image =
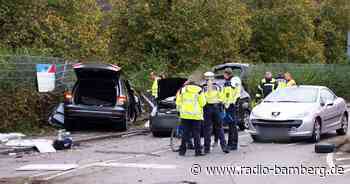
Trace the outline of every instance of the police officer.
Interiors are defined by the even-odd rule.
[[[231,150],[236,150],[238,146],[238,132],[236,116],[236,101],[237,103],[239,96],[240,98],[240,89],[239,85],[235,84],[237,85],[233,86],[231,80],[233,76],[233,72],[231,68],[227,68],[224,72],[224,76],[225,82],[224,86],[220,94],[221,100],[224,105],[224,107],[225,111],[231,122],[228,122],[229,127],[228,136],[228,149]]]
[[[206,102],[205,96],[202,92],[202,88],[196,84],[192,79],[181,89],[181,93],[176,100],[177,109],[179,110],[180,114],[181,121],[184,131],[182,136],[182,140],[179,152],[179,156],[184,156],[186,152],[187,147],[187,143],[191,140],[191,132],[194,139],[195,156],[204,156],[201,149],[200,136],[201,126],[203,119],[203,107],[205,106]]]
[[[214,126],[214,130],[220,141],[221,148],[224,153],[229,153],[229,150],[227,148],[224,132],[222,125],[222,122],[220,118],[221,103],[220,98],[220,87],[216,84],[214,82],[214,73],[212,72],[206,72],[204,75],[207,81],[206,85],[203,88],[207,103],[204,109],[204,153],[209,155],[210,151],[211,142],[211,138],[213,131],[213,124]]]
[[[276,76],[276,81],[278,85],[277,89],[279,89],[286,88],[287,86],[287,80],[285,79],[285,75],[282,73],[278,73],[277,78]]]
[[[150,78],[153,82],[152,83],[151,92],[153,99],[154,102],[155,100],[158,96],[158,82],[161,78],[157,76],[154,72],[151,72],[150,74]]]
[[[266,72],[265,75],[265,77],[263,78],[258,86],[259,93],[256,96],[259,98],[264,98],[268,95],[273,91],[277,89],[278,85],[277,81],[272,77],[272,73],[270,72]]]

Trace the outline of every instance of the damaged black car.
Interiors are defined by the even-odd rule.
[[[107,122],[112,125],[114,129],[123,130],[127,130],[130,122],[134,122],[137,118],[140,107],[134,92],[129,83],[123,76],[121,70],[118,66],[109,64],[86,64],[78,63],[73,66],[77,79],[76,83],[71,91],[64,94],[64,127],[69,130],[76,129],[78,126],[88,122],[95,122],[99,124]]]

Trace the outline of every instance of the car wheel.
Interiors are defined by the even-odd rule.
[[[112,126],[114,130],[120,131],[124,131],[128,130],[128,122],[126,119],[122,121],[112,121]]]
[[[312,136],[310,141],[316,143],[320,141],[321,137],[321,125],[320,120],[316,119],[314,123],[314,126]]]
[[[348,117],[344,114],[342,117],[341,122],[342,120],[342,127],[340,129],[336,130],[336,131],[338,135],[346,135],[348,130]]]
[[[134,123],[135,122],[137,118],[136,113],[136,111],[132,111],[130,114],[129,118],[129,122],[132,123]]]
[[[242,130],[242,131],[246,129],[249,129],[249,122],[250,112],[249,110],[245,110],[243,116],[242,121],[239,125],[240,130]]]

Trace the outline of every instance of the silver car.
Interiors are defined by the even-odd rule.
[[[347,133],[348,125],[348,112],[346,107],[346,103],[344,99],[336,96],[329,88],[320,86],[296,86],[277,90],[269,95],[258,105],[253,109],[250,118],[248,131],[254,140],[263,139],[308,138],[314,142],[318,142],[323,134],[328,132],[335,131],[340,135],[344,135]]]

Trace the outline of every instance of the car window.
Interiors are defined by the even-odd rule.
[[[329,90],[323,89],[321,91],[320,98],[321,96],[321,101],[324,102],[330,101],[334,101],[335,97],[333,93],[332,94]]]
[[[269,102],[286,102],[305,103],[313,103],[317,101],[318,95],[318,91],[316,88],[296,87],[291,87],[293,88],[288,88],[280,89],[272,93],[268,96],[265,98],[264,102],[268,103]]]

